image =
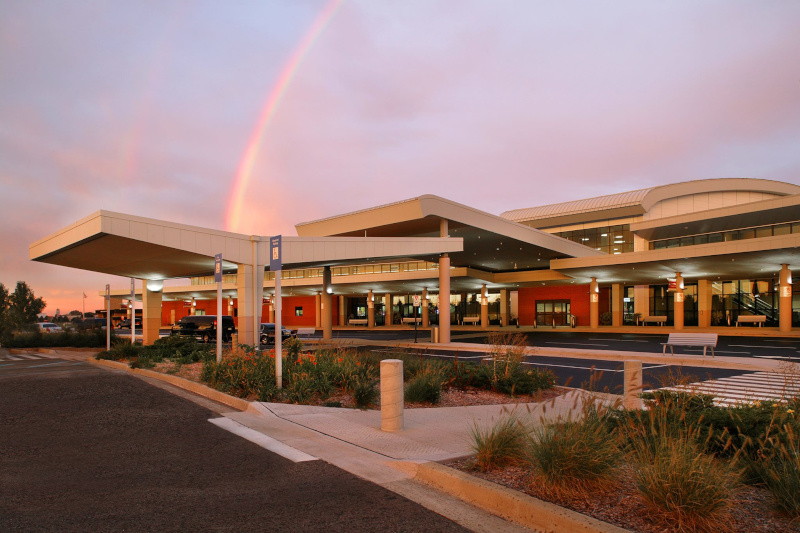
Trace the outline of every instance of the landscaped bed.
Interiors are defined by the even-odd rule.
[[[439,407],[540,402],[560,394],[562,390],[554,388],[554,376],[547,371],[525,369],[520,363],[522,351],[516,346],[498,348],[488,364],[478,364],[456,360],[443,361],[402,350],[390,353],[376,352],[333,344],[305,350],[301,342],[294,339],[284,341],[282,369],[283,383],[280,389],[275,384],[275,350],[263,351],[244,345],[224,352],[222,362],[216,362],[212,346],[197,343],[191,339],[179,337],[160,338],[152,347],[119,343],[111,351],[98,353],[98,358],[126,361],[133,367],[147,368],[203,383],[242,399],[339,407],[379,408],[380,389],[379,385],[380,361],[384,359],[400,359],[404,361],[405,397],[407,407]]]
[[[474,427],[471,436],[476,456],[447,463],[448,466],[633,531],[650,532],[694,531],[721,532],[767,532],[800,531],[800,460],[796,437],[800,423],[797,414],[798,400],[787,403],[772,402],[728,408],[714,407],[709,396],[660,392],[647,396],[647,410],[602,409],[596,402],[587,401],[581,418],[543,425],[514,413],[495,421],[491,427]]]

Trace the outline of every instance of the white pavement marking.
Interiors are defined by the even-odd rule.
[[[461,355],[455,356],[457,355],[434,354],[427,354],[428,356],[433,357],[449,358],[468,359],[481,359],[485,358],[489,359],[485,355],[467,356]]]
[[[267,436],[255,430],[249,428],[229,418],[217,418],[208,420],[213,424],[279,455],[296,463],[301,462],[318,460],[317,458],[289,446]]]
[[[618,339],[596,338],[590,338],[586,340],[595,341],[620,342],[635,342],[646,343],[650,342],[649,340],[645,340],[625,339]]]
[[[741,347],[754,348],[777,349],[783,349],[796,350],[796,347],[790,346],[768,346],[746,345],[734,345],[730,344],[727,346],[732,347]]]
[[[5,359],[13,361],[17,361],[24,360],[20,357],[12,355],[8,355]]]
[[[590,370],[598,372],[623,372],[625,369],[606,369],[594,367],[585,367],[577,366],[561,365],[542,363],[536,363],[524,361],[521,364],[549,367],[568,368],[573,369]]]
[[[729,406],[741,403],[752,403],[758,401],[779,401],[795,397],[800,393],[800,383],[793,376],[764,372],[756,372],[734,376],[673,387],[667,387],[661,390],[680,391],[701,394],[707,394],[715,396],[714,403],[721,406]]]
[[[565,342],[547,341],[546,344],[567,345],[591,346],[609,346],[606,344],[589,343],[571,342]]]

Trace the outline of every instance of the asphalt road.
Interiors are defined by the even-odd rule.
[[[82,362],[47,359],[0,360],[0,532],[33,531],[348,531],[466,531],[452,522],[400,496],[321,461],[294,463],[229,433],[207,421],[218,416],[213,410],[183,399],[126,374],[107,371]]]

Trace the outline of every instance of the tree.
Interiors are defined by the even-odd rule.
[[[2,282],[0,285],[0,337],[2,337],[3,333],[9,330],[7,323],[7,319],[9,302],[9,294],[7,289]]]
[[[37,322],[37,315],[42,312],[46,305],[46,303],[41,297],[37,298],[33,292],[24,281],[18,281],[16,285],[14,293],[8,298],[9,303],[7,313],[8,318],[5,323],[12,329],[18,329],[24,326]]]

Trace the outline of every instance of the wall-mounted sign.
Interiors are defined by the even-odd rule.
[[[590,302],[595,303],[599,302],[599,294],[595,293],[591,293],[590,296]]]
[[[681,291],[679,291],[675,293],[675,301],[679,303],[683,302],[684,300],[684,293]]]
[[[780,296],[783,297],[787,297],[791,298],[792,296],[792,286],[790,285],[784,285],[780,287]]]
[[[676,291],[677,289],[677,281],[675,280],[668,280],[668,291]]]
[[[420,307],[421,299],[419,295],[414,295],[413,298],[413,306],[416,307]]]

